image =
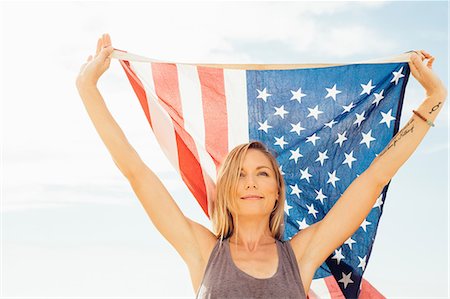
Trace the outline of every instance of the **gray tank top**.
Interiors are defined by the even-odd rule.
[[[272,277],[264,279],[256,278],[244,272],[237,267],[231,257],[228,238],[222,242],[218,239],[209,259],[202,282],[198,291],[196,299],[215,298],[275,298],[280,299],[284,298],[307,299],[304,290],[295,256],[289,241],[282,241],[276,240],[278,255],[279,259],[277,271]]]

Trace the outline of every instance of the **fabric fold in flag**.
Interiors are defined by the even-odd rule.
[[[323,219],[346,189],[365,170],[399,130],[404,95],[410,72],[408,63],[410,53],[405,53],[398,56],[352,63],[318,64],[197,64],[160,61],[115,49],[111,57],[118,59],[128,78],[154,134],[163,151],[208,217],[210,204],[214,199],[216,174],[227,153],[237,145],[254,140],[262,141],[276,157],[286,184],[285,223],[284,239],[289,240],[299,231]],[[362,277],[368,263],[386,198],[388,184],[379,196],[373,208],[358,230],[327,259],[316,272],[309,293],[310,298],[385,298]]]

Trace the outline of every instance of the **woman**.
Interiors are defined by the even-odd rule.
[[[155,174],[146,166],[132,147],[109,112],[96,86],[99,78],[109,68],[112,49],[110,35],[104,34],[98,41],[95,56],[90,55],[82,66],[76,81],[77,88],[87,111],[97,131],[110,152],[115,163],[128,180],[155,226],[179,253],[189,268],[193,287],[199,297],[252,297],[305,298],[316,270],[330,254],[354,233],[369,213],[382,189],[416,149],[443,106],[448,93],[444,85],[431,69],[435,58],[423,50],[412,54],[409,63],[413,75],[426,90],[426,98],[408,122],[371,164],[348,188],[325,217],[320,221],[300,231],[289,241],[282,242],[284,207],[284,184],[276,161],[263,145],[257,142],[241,145],[232,150],[226,158],[218,174],[216,199],[210,212],[215,233],[185,216]],[[428,60],[427,65],[422,64],[422,60]]]

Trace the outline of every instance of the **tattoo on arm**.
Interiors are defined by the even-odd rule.
[[[440,106],[442,102],[439,102],[438,104],[433,107],[432,108],[430,112],[428,113],[430,114],[436,110],[439,109]]]
[[[381,156],[387,151],[391,148],[396,146],[396,143],[403,137],[407,134],[409,133],[413,133],[414,127],[414,123],[413,125],[414,120],[412,117],[411,119],[404,127],[404,128],[395,135],[394,138],[378,156],[379,157]]]

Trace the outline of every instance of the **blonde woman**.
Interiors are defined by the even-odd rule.
[[[410,120],[385,149],[359,177],[351,184],[329,212],[322,220],[302,230],[288,241],[282,241],[285,197],[284,182],[275,159],[260,142],[253,142],[238,146],[229,153],[222,165],[217,178],[216,200],[211,207],[211,218],[214,232],[185,216],[157,177],[142,161],[110,114],[96,85],[100,76],[109,68],[112,49],[110,35],[104,34],[98,41],[95,56],[90,55],[82,66],[76,81],[77,88],[87,111],[96,129],[109,151],[114,161],[129,182],[153,223],[166,240],[175,248],[189,268],[193,288],[198,298],[306,298],[315,272],[331,253],[354,233],[369,213],[382,190],[417,147],[441,110],[447,95],[447,89],[431,69],[435,58],[423,50],[412,54],[409,63],[413,75],[426,90],[426,98],[414,113]],[[426,66],[422,60],[428,60]]]

